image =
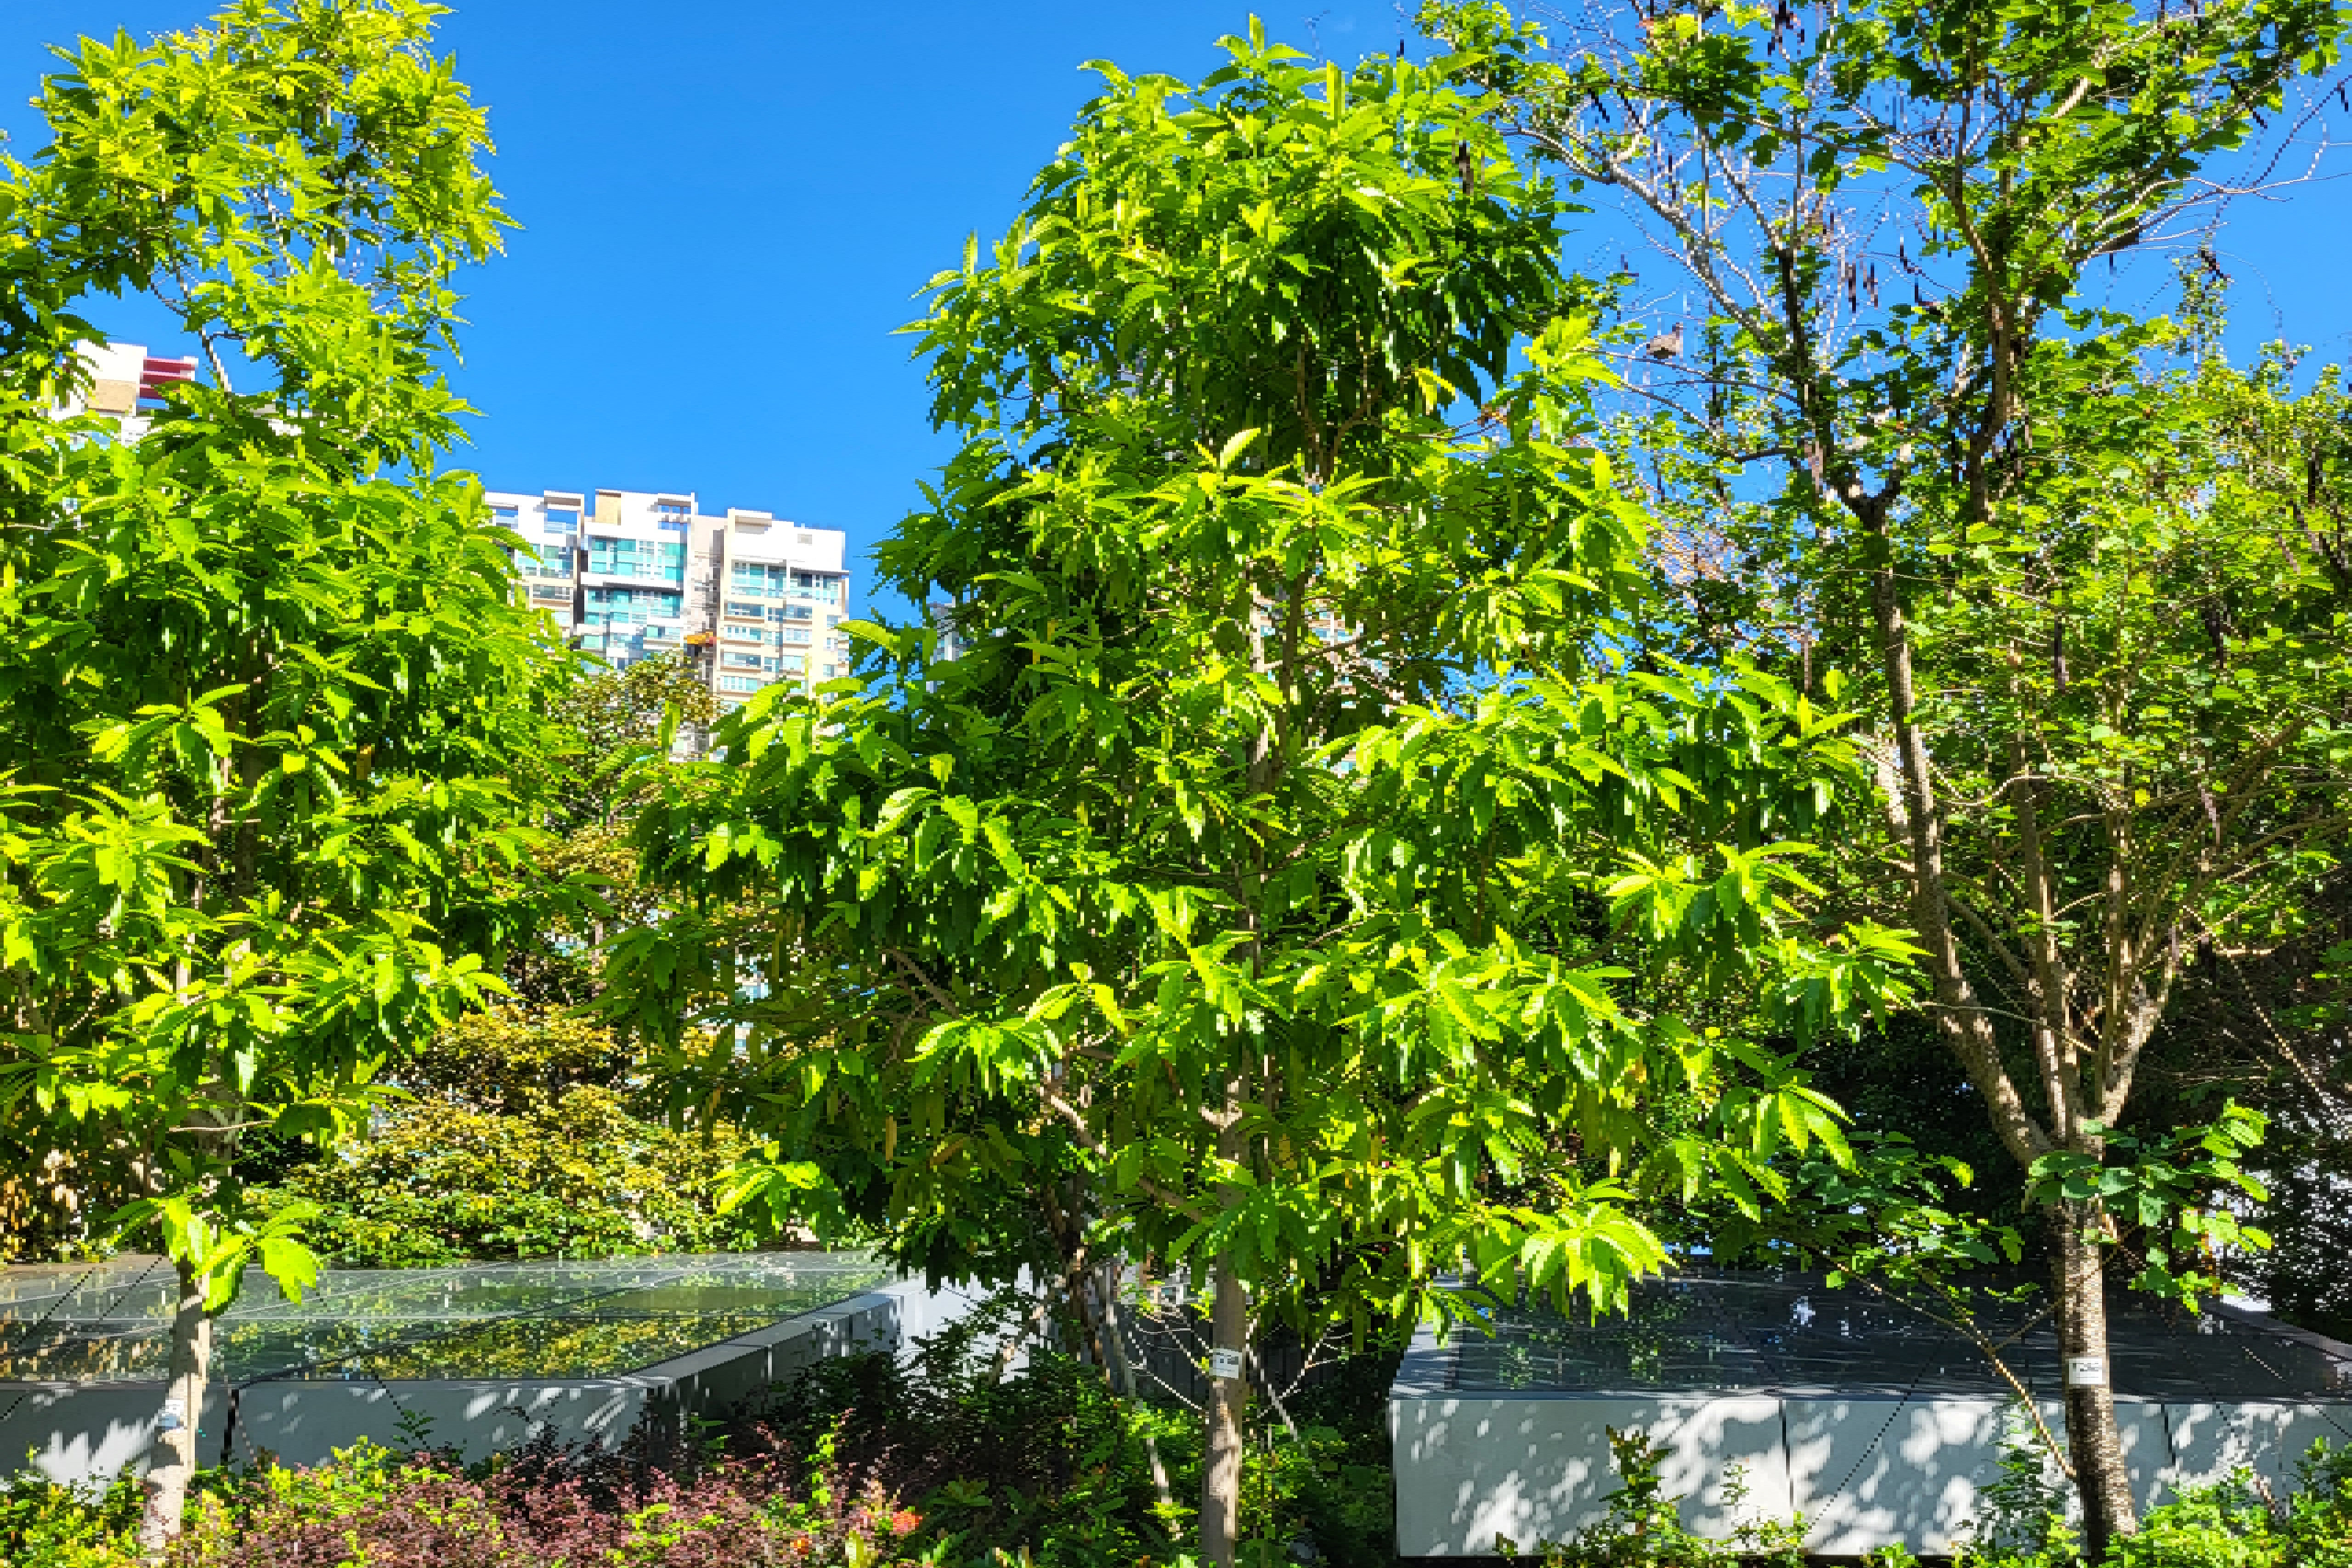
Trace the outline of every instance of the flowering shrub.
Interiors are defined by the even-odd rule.
[[[516,1469],[472,1478],[424,1456],[398,1456],[376,1449],[346,1454],[337,1465],[308,1472],[274,1469],[256,1475],[230,1522],[228,1507],[183,1539],[174,1561],[189,1568],[342,1568],[356,1557],[371,1568],[537,1568],[543,1564],[610,1564],[630,1568],[752,1568],[842,1561],[838,1541],[775,1517],[752,1475],[721,1468],[685,1483],[656,1471],[621,1508],[597,1506],[583,1478],[549,1479]]]

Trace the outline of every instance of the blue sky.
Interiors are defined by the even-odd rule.
[[[928,429],[921,373],[891,330],[918,312],[912,295],[932,272],[956,262],[968,231],[999,232],[1091,90],[1087,58],[1194,77],[1216,65],[1215,38],[1246,25],[1248,5],[1205,0],[852,6],[713,0],[662,6],[608,0],[471,0],[445,19],[442,37],[491,118],[501,151],[492,173],[520,228],[503,258],[469,278],[470,328],[459,388],[484,412],[469,461],[494,488],[695,489],[707,507],[750,506],[847,532],[860,558],[911,505],[947,444]],[[2322,184],[2283,204],[2242,209],[2225,243],[2242,339],[2286,335],[2352,359],[2352,189]],[[208,0],[7,0],[0,7],[0,122],[20,157],[39,147],[39,121],[24,106],[48,60],[43,43],[121,27],[142,35],[199,20]],[[1406,29],[1392,0],[1262,8],[1272,34],[1345,57],[1393,48]],[[178,354],[151,313],[126,305],[109,331]],[[1596,231],[1590,247],[1613,257],[1619,242]]]

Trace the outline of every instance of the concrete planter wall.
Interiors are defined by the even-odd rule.
[[[469,1461],[521,1443],[545,1429],[562,1441],[617,1445],[643,1419],[673,1431],[690,1416],[720,1415],[820,1359],[864,1350],[898,1348],[943,1326],[968,1309],[970,1298],[951,1290],[932,1293],[918,1280],[888,1285],[630,1373],[595,1378],[260,1381],[232,1391],[215,1383],[199,1419],[200,1452],[207,1461],[270,1454],[289,1464],[316,1464],[363,1438],[400,1447],[422,1427],[430,1444],[455,1446]],[[101,1485],[126,1468],[143,1469],[163,1399],[161,1382],[0,1382],[0,1454],[62,1483]]]
[[[1855,1393],[1823,1387],[1703,1391],[1462,1390],[1454,1387],[1457,1344],[1441,1345],[1425,1330],[1405,1359],[1390,1398],[1399,1554],[1408,1557],[1496,1557],[1498,1536],[1521,1551],[1570,1538],[1606,1517],[1606,1497],[1619,1486],[1607,1429],[1639,1430],[1666,1450],[1661,1478],[1692,1531],[1720,1540],[1744,1520],[1806,1518],[1809,1551],[1845,1557],[1898,1541],[1923,1554],[1944,1554],[1981,1511],[1983,1488],[1997,1479],[2009,1401],[1996,1394]],[[2313,1438],[2352,1443],[2352,1399],[2149,1400],[2118,1396],[2120,1434],[2143,1507],[2178,1485],[2221,1480],[2244,1466],[2283,1496]],[[2242,1314],[2237,1316],[2352,1362],[2352,1348]],[[1726,1474],[1737,1465],[1747,1492],[1736,1514],[1724,1495]],[[2063,1437],[2063,1412],[2054,1401],[2042,1405],[2043,1419]]]

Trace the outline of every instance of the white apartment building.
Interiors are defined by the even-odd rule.
[[[692,492],[588,491],[488,492],[493,521],[519,534],[532,547],[516,555],[533,603],[549,613],[575,644],[617,668],[659,654],[684,651],[696,660],[722,707],[734,707],[763,687],[786,682],[803,688],[850,673],[849,639],[837,629],[849,612],[844,532],[807,526],[741,507],[706,516]]]

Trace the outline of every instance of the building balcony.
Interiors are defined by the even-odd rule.
[[[684,572],[672,573],[660,568],[648,567],[644,569],[623,571],[582,570],[580,580],[582,583],[594,586],[651,586],[671,590],[682,590],[684,586]]]

